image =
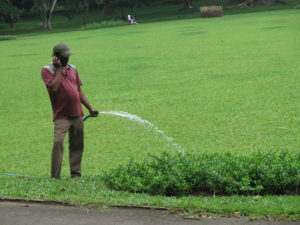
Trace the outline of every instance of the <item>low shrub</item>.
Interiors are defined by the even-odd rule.
[[[222,11],[222,6],[203,6],[205,7],[200,7],[200,13],[201,17],[207,18],[210,17],[218,17],[222,16],[223,10]]]
[[[294,9],[300,9],[300,4],[296,5],[295,4]]]
[[[14,35],[0,35],[0,41],[7,40],[15,40],[16,38],[16,36]]]
[[[102,178],[107,186],[112,189],[122,191],[127,191],[137,193],[148,193],[154,195],[179,196],[195,194],[236,195],[290,194],[295,193],[299,185],[300,173],[300,154],[296,157],[290,153],[284,152],[279,152],[270,151],[266,152],[258,152],[248,156],[242,155],[234,155],[230,153],[198,154],[189,154],[183,155],[180,153],[173,154],[165,152],[158,156],[153,156],[142,162],[137,162],[131,161],[128,165],[109,170],[103,174]]]

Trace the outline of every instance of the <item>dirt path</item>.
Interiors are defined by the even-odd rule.
[[[0,225],[70,225],[68,224],[76,225],[295,225],[299,225],[300,223],[294,222],[257,221],[251,222],[244,218],[229,218],[209,219],[193,220],[181,218],[179,215],[170,214],[166,211],[139,209],[122,209],[118,208],[101,211],[95,210],[90,211],[83,208],[79,208],[63,206],[25,203],[5,202],[1,201],[0,204]]]

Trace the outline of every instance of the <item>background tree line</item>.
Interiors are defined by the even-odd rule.
[[[13,27],[23,14],[38,14],[41,16],[42,26],[45,29],[51,29],[51,20],[53,11],[58,8],[63,11],[65,16],[69,19],[72,20],[76,14],[82,14],[83,24],[87,24],[89,20],[89,11],[92,9],[98,9],[102,10],[102,15],[105,16],[114,14],[116,9],[128,8],[132,9],[133,8],[144,6],[171,4],[182,4],[184,9],[193,11],[194,7],[193,2],[201,2],[202,5],[212,5],[217,4],[221,5],[228,4],[232,5],[245,2],[249,3],[270,2],[282,2],[288,0],[0,0],[0,21]]]

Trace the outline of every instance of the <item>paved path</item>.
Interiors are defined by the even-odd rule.
[[[240,219],[234,218],[204,219],[198,220],[182,219],[179,215],[170,214],[166,211],[162,211],[141,209],[121,209],[119,208],[102,211],[95,210],[89,211],[83,208],[78,208],[63,206],[25,203],[5,202],[0,202],[0,225],[300,225],[300,223],[294,222],[257,221],[253,222],[249,222],[244,218]]]

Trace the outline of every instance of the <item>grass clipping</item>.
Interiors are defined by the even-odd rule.
[[[0,41],[11,40],[15,40],[17,37],[18,36],[12,35],[0,35]]]
[[[266,152],[258,152],[248,156],[244,155],[234,155],[230,153],[200,154],[188,154],[183,156],[181,153],[163,153],[158,156],[153,156],[142,162],[137,162],[131,161],[128,165],[119,167],[108,171],[102,177],[105,183],[109,188],[120,191],[127,191],[137,193],[147,193],[153,195],[178,196],[191,195],[253,195],[276,194],[298,194],[299,181],[300,177],[300,154],[296,156],[287,152],[279,152],[270,151]]]

